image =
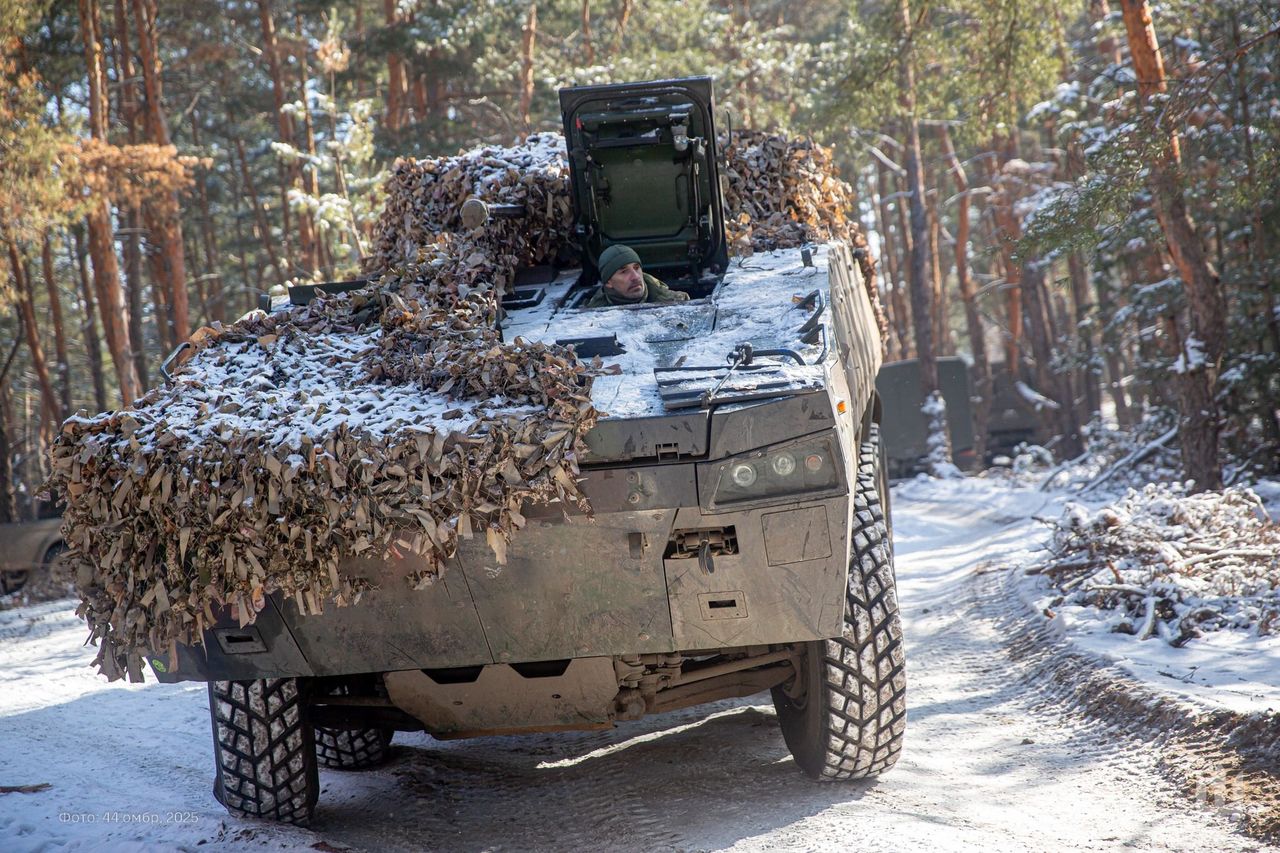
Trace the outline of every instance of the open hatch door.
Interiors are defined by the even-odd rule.
[[[712,78],[697,77],[662,81],[567,88],[559,90],[571,175],[576,240],[581,248],[588,284],[598,279],[595,261],[606,247],[620,242],[637,250],[645,270],[666,281],[695,283],[723,274],[728,264],[715,132]]]

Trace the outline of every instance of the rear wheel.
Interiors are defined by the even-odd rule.
[[[36,578],[52,576],[56,561],[66,549],[64,542],[58,541],[47,549],[42,557],[39,565],[34,569],[13,570],[0,572],[0,594],[8,595],[19,591],[33,581],[33,573]]]
[[[340,729],[316,727],[316,742],[318,761],[326,768],[340,770],[362,770],[382,765],[389,760],[393,731],[385,728]]]
[[[861,779],[890,770],[900,756],[905,728],[905,675],[903,642],[898,609],[891,543],[880,493],[883,486],[878,430],[875,424],[860,449],[858,474],[854,497],[852,544],[843,632],[839,638],[807,643],[798,677],[772,690],[784,739],[799,766],[808,776],[823,780]]]
[[[214,788],[215,796],[233,816],[262,818],[303,825],[311,821],[319,790],[314,731],[306,716],[298,678],[209,682],[210,705],[217,773]]]
[[[20,591],[26,584],[29,574],[29,570],[11,570],[7,571],[0,571],[0,594],[7,595]]]

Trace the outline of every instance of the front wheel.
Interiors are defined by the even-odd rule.
[[[798,766],[808,775],[819,780],[847,780],[875,776],[892,768],[901,753],[906,717],[904,651],[891,544],[880,494],[882,483],[878,429],[875,424],[859,451],[859,466],[854,499],[852,543],[843,631],[838,638],[807,643],[798,676],[772,691],[784,739]]]
[[[214,794],[232,816],[262,818],[303,825],[311,820],[319,791],[314,730],[307,718],[297,678],[209,682],[210,707],[214,740],[216,772]]]

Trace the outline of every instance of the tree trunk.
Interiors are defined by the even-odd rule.
[[[127,320],[128,314],[123,298],[115,252],[110,208],[106,198],[91,201],[87,216],[90,255],[93,262],[93,278],[104,331],[115,368],[122,402],[128,407],[140,393],[138,378],[133,363],[133,344],[129,334]],[[95,139],[107,142],[107,124],[103,62],[99,24],[97,0],[78,0],[82,38],[88,70],[90,130]]]
[[[910,193],[911,263],[910,276],[911,302],[920,372],[922,393],[930,421],[929,432],[929,461],[930,473],[941,476],[951,464],[951,450],[944,402],[940,391],[933,326],[935,306],[932,299],[931,282],[932,261],[930,257],[924,174],[922,160],[912,52],[906,48],[899,53],[898,66],[901,108],[907,128],[906,159],[907,182]],[[905,45],[911,45],[912,27],[909,0],[898,0]]]
[[[211,214],[209,202],[206,175],[201,175],[197,181],[198,197],[201,212],[200,223],[201,237],[207,275],[210,282],[210,295],[206,306],[206,313],[210,321],[224,322],[226,318],[226,305],[224,292],[225,284],[216,240],[213,233],[214,221]],[[201,145],[199,131],[201,116],[193,111],[191,125],[192,143],[197,149]]]
[[[954,355],[954,347],[951,339],[948,321],[948,310],[944,271],[940,259],[941,237],[941,225],[938,207],[938,200],[941,183],[938,172],[932,172],[933,192],[926,192],[926,211],[928,219],[928,230],[930,265],[930,285],[933,302],[933,328],[936,351],[938,355]]]
[[[257,307],[255,300],[257,294],[265,292],[261,265],[255,264],[252,279],[247,258],[247,252],[241,251],[236,253],[240,268],[243,300],[237,308],[235,301],[231,299],[232,310],[237,312],[241,310],[252,310]],[[236,244],[241,247],[245,246],[246,242],[243,231],[241,220],[237,217],[234,223],[236,234]]]
[[[149,383],[144,342],[143,319],[144,284],[142,274],[140,241],[142,232],[139,213],[136,206],[128,202],[118,205],[126,226],[115,234],[121,244],[124,263],[124,278],[125,296],[129,309],[128,326],[131,340],[136,344],[133,353],[134,367],[142,387],[147,387]],[[114,9],[116,35],[114,52],[116,63],[120,117],[125,126],[128,141],[132,144],[137,142],[137,118],[139,111],[137,97],[137,81],[131,53],[126,2],[115,2]],[[163,323],[165,319],[157,317],[157,324]]]
[[[910,317],[904,293],[904,282],[901,271],[895,237],[895,227],[892,223],[886,198],[890,185],[887,175],[888,167],[882,163],[877,163],[877,210],[879,226],[878,230],[883,241],[883,257],[887,266],[890,283],[888,294],[895,334],[898,345],[897,359],[910,358]]]
[[[57,376],[60,409],[64,419],[72,411],[70,369],[68,352],[62,308],[62,302],[56,282],[52,242],[47,231],[42,237],[42,268],[51,319],[53,326],[56,359],[55,372]]]
[[[1022,279],[1022,265],[1016,258],[1014,248],[1021,235],[1021,230],[1013,209],[1012,187],[1008,176],[1002,175],[1003,157],[993,170],[993,187],[996,191],[992,198],[992,215],[998,249],[1005,280],[1006,306],[1008,317],[1008,334],[1005,345],[1006,368],[1014,381],[1021,377],[1021,358],[1020,347],[1023,336]],[[996,150],[1001,149],[997,141]]]
[[[272,82],[275,114],[280,142],[294,147],[296,140],[291,116],[285,111],[286,96],[283,73],[279,56],[279,47],[273,19],[271,15],[269,0],[258,0],[259,16],[263,39],[263,48]],[[291,214],[288,197],[288,190],[300,183],[300,171],[297,163],[281,164],[279,168],[281,178],[280,183],[282,226],[282,253],[280,258],[291,270],[295,264],[291,247]],[[303,257],[312,257],[311,232],[306,217],[299,215],[298,219],[299,243]]]
[[[1097,346],[1094,328],[1089,316],[1095,307],[1090,285],[1090,274],[1087,260],[1082,252],[1072,251],[1067,255],[1068,269],[1071,286],[1074,326],[1072,332],[1079,340],[1083,351],[1085,365],[1078,373],[1089,418],[1098,416],[1101,404],[1097,375],[1094,364]]]
[[[149,384],[145,347],[143,343],[145,339],[143,324],[143,303],[146,297],[142,265],[140,238],[142,231],[140,215],[136,207],[127,207],[125,214],[125,226],[118,234],[124,250],[124,283],[126,299],[129,309],[129,327],[131,340],[137,343],[134,353],[134,365],[141,384],[145,387]],[[157,338],[163,342],[165,338],[160,327],[165,323],[164,318],[156,316]]]
[[[16,485],[12,461],[14,451],[10,427],[7,374],[20,345],[20,339],[16,339],[9,351],[6,360],[0,370],[0,524],[11,523],[19,521],[15,496]]]
[[[286,267],[276,256],[270,235],[269,225],[247,162],[247,157],[243,141],[237,137],[235,141],[236,149],[240,163],[240,170],[242,181],[254,214],[255,226],[267,258],[275,270],[277,277],[283,280],[287,275]]]
[[[973,408],[974,428],[974,454],[979,465],[984,465],[988,440],[993,381],[986,345],[984,325],[977,304],[976,288],[970,273],[968,251],[971,230],[969,184],[963,165],[956,152],[948,128],[944,125],[941,132],[945,152],[957,189],[957,203],[955,245],[954,253],[958,287],[964,307],[967,333],[974,361],[973,370],[975,381],[975,404]]]
[[[95,318],[96,308],[88,273],[86,252],[80,225],[72,229],[73,241],[67,241],[68,251],[73,253],[72,264],[76,271],[80,296],[83,307],[81,314],[81,327],[86,346],[87,355],[94,392],[94,401],[97,412],[105,411],[107,407],[106,389],[100,342]]]
[[[1131,411],[1128,396],[1122,384],[1126,374],[1121,359],[1121,337],[1115,330],[1104,327],[1102,331],[1102,349],[1108,377],[1106,388],[1112,399],[1115,407],[1117,420],[1121,428],[1135,424],[1135,419]],[[1111,286],[1100,282],[1097,290],[1100,317],[1114,317],[1117,309],[1112,294]]]
[[[911,294],[910,275],[913,246],[912,233],[909,225],[906,180],[900,179],[893,182],[898,195],[895,201],[898,240],[899,244],[899,260],[898,264],[901,276],[902,296],[906,309],[903,316],[909,321],[911,332],[911,340],[906,348],[915,356],[914,333],[915,321],[911,311]]]
[[[1027,377],[1039,393],[1050,399],[1060,397],[1055,391],[1051,373],[1051,355],[1042,296],[1043,269],[1041,265],[1033,262],[1024,265],[1021,272],[1022,306],[1033,363]],[[1058,413],[1050,409],[1040,413],[1050,431],[1064,437]],[[1061,401],[1055,400],[1060,407]]]
[[[160,283],[166,290],[174,341],[183,342],[190,336],[188,297],[179,200],[176,192],[172,191],[150,202],[157,210],[151,224],[159,229],[151,231],[158,244],[158,265],[163,277]],[[159,72],[159,62],[154,30],[156,13],[155,0],[131,0],[139,47],[139,57],[146,96],[144,117],[148,137],[155,145],[166,146],[171,144],[162,104],[162,88]]]
[[[310,251],[307,256],[311,274],[321,270],[322,277],[327,278],[332,269],[324,233],[316,226],[314,218],[310,213],[298,212],[298,218],[306,225],[310,235],[309,241]],[[318,160],[312,114],[305,95],[309,73],[307,54],[305,46],[299,60],[299,86],[303,94],[303,131],[306,151],[312,164]],[[313,198],[319,198],[320,192],[317,167],[309,164],[302,172],[305,190]],[[303,45],[307,44],[303,29],[302,19],[300,15],[295,18],[298,41]]]
[[[614,46],[613,51],[616,56],[621,52],[623,40],[633,5],[632,0],[622,0],[619,13]]]
[[[904,51],[899,62],[901,101],[907,133],[906,150],[906,177],[909,195],[910,260],[909,283],[915,335],[915,347],[921,366],[922,390],[926,396],[939,389],[933,328],[933,312],[927,214],[925,204],[925,187],[918,120],[916,116],[914,72],[909,51]],[[908,0],[900,0],[900,9],[904,31],[904,41],[909,43],[911,22]]]
[[[42,415],[46,424],[61,423],[63,419],[56,392],[50,377],[37,323],[34,304],[34,289],[26,259],[22,255],[6,222],[0,221],[0,234],[5,241],[17,298],[20,319],[40,391]]]
[[[390,51],[387,58],[388,72],[387,104],[385,124],[389,131],[399,131],[405,122],[407,91],[407,80],[404,60],[397,51]],[[385,23],[388,28],[394,28],[399,22],[397,11],[397,0],[384,0]]]
[[[427,81],[425,75],[419,74],[414,79],[412,90],[413,94],[415,116],[419,122],[428,121],[432,115],[429,101]]]
[[[233,219],[236,237],[235,244],[238,249],[236,253],[241,270],[242,287],[240,300],[230,300],[234,313],[243,310],[252,310],[256,305],[257,295],[266,291],[263,276],[263,264],[261,260],[253,264],[252,284],[247,255],[250,240],[246,240],[243,229],[242,207],[247,203],[257,204],[256,195],[250,199],[248,190],[243,185],[243,177],[239,171],[234,171],[235,183],[232,196],[235,207]],[[250,236],[257,237],[257,224],[253,226],[254,233]],[[272,259],[269,252],[265,259],[267,263],[271,263]],[[242,144],[237,153],[243,156]],[[256,216],[259,211],[250,211]],[[244,159],[239,161],[244,167]]]
[[[1186,289],[1190,331],[1181,354],[1183,370],[1177,371],[1181,414],[1180,441],[1185,476],[1195,481],[1195,490],[1220,489],[1222,482],[1218,448],[1219,418],[1216,388],[1226,337],[1226,308],[1216,272],[1208,259],[1188,209],[1179,179],[1180,144],[1176,132],[1169,131],[1169,149],[1150,164],[1149,183],[1156,200],[1156,211],[1170,254]],[[1122,0],[1121,4],[1141,103],[1146,103],[1153,95],[1165,93],[1168,86],[1147,0]]]
[[[1236,100],[1239,108],[1238,123],[1243,139],[1247,181],[1252,186],[1257,186],[1256,167],[1253,142],[1254,130],[1244,57],[1240,55],[1235,63]],[[1256,277],[1260,272],[1260,260],[1271,258],[1270,236],[1263,215],[1263,205],[1254,204],[1251,211],[1251,237],[1248,243],[1251,271]],[[1274,281],[1268,281],[1261,286],[1269,342],[1273,353],[1280,354],[1280,312],[1277,308]],[[1264,434],[1272,445],[1270,470],[1274,471],[1280,459],[1280,410],[1273,403],[1265,403],[1258,415],[1263,422]],[[1238,53],[1242,49],[1237,11],[1233,10],[1231,16],[1233,43]],[[1215,229],[1218,236],[1219,266],[1222,267],[1222,228]],[[1266,351],[1265,342],[1259,341],[1259,352]]]
[[[170,294],[164,278],[165,274],[158,251],[147,251],[145,258],[151,281],[151,306],[161,350],[166,355],[176,347],[177,343],[174,336],[174,327],[171,321]],[[158,233],[160,225],[155,221],[156,211],[151,206],[143,206],[142,215],[146,233],[150,235],[149,241]]]
[[[1119,66],[1123,63],[1123,58],[1116,39],[1107,35],[1097,40],[1096,45],[1099,56],[1109,61],[1112,65]],[[1089,0],[1089,8],[1088,12],[1090,23],[1097,27],[1105,22],[1111,14],[1108,0]]]
[[[537,17],[537,2],[530,4],[525,22],[522,29],[521,68],[519,83],[519,113],[524,133],[528,134],[532,127],[530,114],[534,89],[534,59],[536,43]]]
[[[595,50],[592,42],[591,27],[590,0],[582,0],[581,13],[581,24],[583,48],[586,65],[590,66],[595,64]]]

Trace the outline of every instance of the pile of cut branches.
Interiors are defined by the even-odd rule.
[[[1120,500],[1093,511],[1079,504],[1068,504],[1061,518],[1052,522],[1051,559],[1028,572],[1043,575],[1063,594],[1058,602],[1112,610],[1111,630],[1146,639],[1155,635],[1178,647],[1207,631],[1229,629],[1253,631],[1262,636],[1280,632],[1280,527],[1269,519],[1258,497],[1244,487],[1190,495],[1177,483],[1148,485],[1140,490],[1130,490]]]

